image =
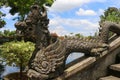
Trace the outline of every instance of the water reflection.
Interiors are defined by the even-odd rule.
[[[1,76],[3,77],[4,76],[10,73],[17,72],[19,71],[19,67],[11,66],[7,66],[9,65],[5,66],[5,70]]]
[[[71,53],[68,57],[66,61],[66,65],[67,64],[74,60],[83,56],[84,56],[84,53],[78,53],[74,52],[76,53]]]
[[[16,65],[8,66],[9,65],[5,66],[5,70],[1,76],[3,77],[4,76],[10,73],[17,72],[19,71],[19,67],[14,66]],[[76,59],[85,55],[82,53],[73,53],[69,55],[66,61],[66,65],[67,64]]]

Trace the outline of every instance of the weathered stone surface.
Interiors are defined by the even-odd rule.
[[[111,44],[110,42],[110,49],[109,53],[103,52],[102,56],[96,58],[94,57],[90,59],[90,62],[87,57],[86,62],[87,60],[89,64],[86,65],[88,66],[83,66],[85,65],[81,63],[83,62],[81,61],[82,62],[78,62],[78,64],[82,64],[83,65],[78,65],[77,67],[72,67],[72,66],[65,70],[64,74],[54,80],[98,80],[100,77],[105,76],[108,74],[108,66],[115,63],[115,60],[116,56],[120,51],[120,37],[119,37],[113,41],[112,42]],[[96,59],[93,59],[94,58]],[[74,72],[71,72],[72,71]]]
[[[35,47],[35,49],[29,61],[28,69],[28,75],[31,79],[32,80],[50,80],[60,75],[64,72],[65,68],[65,62],[67,58],[67,56],[71,54],[73,52],[81,52],[87,54],[85,55],[94,56],[99,55],[103,52],[105,51],[105,55],[106,54],[109,48],[108,42],[109,32],[110,31],[112,31],[118,34],[119,36],[120,26],[120,25],[110,22],[105,22],[102,24],[101,25],[100,36],[97,38],[88,39],[84,38],[66,38],[62,40],[61,40],[57,37],[50,35],[50,33],[48,29],[49,20],[47,16],[47,12],[45,7],[41,7],[36,4],[32,6],[31,5],[31,10],[27,17],[23,22],[19,22],[15,24],[18,33],[19,33],[25,37],[34,39],[36,44]],[[76,65],[70,69],[67,70],[72,72],[68,75],[70,75],[70,76],[74,74],[81,69],[87,65],[90,64],[88,60],[88,63],[87,62]],[[92,70],[96,69],[100,69],[96,67],[101,64],[94,63],[93,64],[94,69],[93,67]],[[97,61],[101,63],[105,59],[103,58],[102,58],[103,60],[99,60]],[[89,79],[87,76],[88,79],[85,80],[95,80],[93,78]],[[95,59],[93,57],[93,62],[94,62]],[[82,65],[79,69],[78,65],[79,66]],[[107,66],[107,64],[105,64],[103,63],[103,64]],[[71,80],[75,80],[77,79],[73,79]],[[91,70],[90,73],[92,72]],[[86,79],[81,79],[84,80]],[[100,56],[102,57],[104,56]],[[87,72],[86,74],[88,74]],[[97,74],[99,74],[98,72]],[[95,73],[94,75],[96,75]],[[92,59],[90,60],[91,61]],[[78,69],[75,69],[76,68]]]
[[[110,69],[117,71],[119,71],[120,73],[120,64],[114,64],[110,66]]]
[[[113,76],[109,76],[101,78],[98,80],[120,80],[120,78]]]
[[[70,76],[71,76],[75,74],[79,71],[83,69],[91,64],[96,61],[96,58],[94,57],[91,57],[87,58],[84,60],[80,62],[79,62],[65,70],[64,73],[64,74],[54,80],[63,80]],[[63,78],[63,76],[64,76],[64,77]]]

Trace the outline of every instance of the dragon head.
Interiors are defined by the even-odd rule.
[[[34,39],[34,41],[36,41],[39,35],[39,37],[39,39],[43,39],[41,38],[40,37],[42,37],[42,35],[46,33],[47,34],[49,34],[48,28],[47,24],[48,26],[49,20],[48,18],[47,20],[47,12],[45,8],[46,7],[41,7],[41,8],[37,5],[33,5],[32,7],[31,5],[31,10],[28,15],[26,19],[24,21],[20,21],[16,23],[15,24],[16,30],[18,35],[23,36],[25,38],[30,39]]]

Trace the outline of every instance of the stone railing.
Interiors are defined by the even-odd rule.
[[[76,62],[78,63],[74,64],[74,61],[69,64],[72,64],[73,62],[73,65],[67,68],[64,72],[65,73],[53,80],[96,80],[103,76],[106,76],[108,73],[108,66],[114,63],[115,63],[116,56],[119,52],[120,54],[120,37],[115,35],[112,37],[111,37],[109,41],[110,41],[109,45],[110,45],[109,51],[105,51],[102,53],[101,54],[99,57],[87,57],[86,59],[86,57],[83,59],[79,61],[77,60]]]

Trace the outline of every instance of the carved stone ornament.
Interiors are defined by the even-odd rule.
[[[66,38],[62,40],[61,40],[55,36],[50,35],[50,33],[48,29],[49,20],[47,17],[47,12],[45,7],[40,7],[37,5],[33,5],[32,7],[31,5],[31,10],[26,19],[22,22],[17,22],[15,25],[19,34],[25,37],[29,38],[34,39],[35,45],[36,43],[35,49],[30,60],[29,61],[28,70],[27,74],[30,78],[32,80],[51,80],[56,77],[62,74],[65,68],[65,63],[66,59],[70,53],[75,52],[81,52],[91,56],[101,55],[99,54],[104,51],[109,49],[108,41],[109,31],[111,31],[119,35],[120,35],[120,25],[110,22],[105,22],[100,24],[100,31],[99,36],[97,39],[93,39],[75,38]]]

